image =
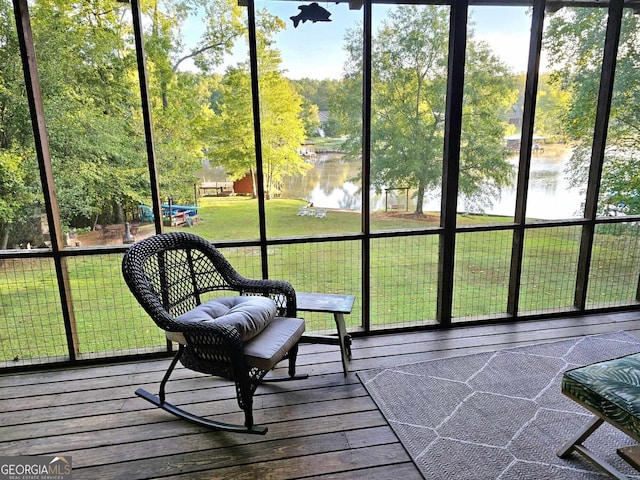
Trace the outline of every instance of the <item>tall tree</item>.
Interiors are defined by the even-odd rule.
[[[150,23],[145,40],[150,74],[157,162],[160,174],[159,179],[162,195],[171,197],[177,202],[187,202],[193,198],[194,172],[199,168],[208,148],[208,124],[214,115],[209,102],[216,81],[208,74],[223,62],[225,55],[230,54],[235,43],[244,33],[243,12],[234,0],[150,0],[145,11]],[[185,30],[196,17],[200,22],[197,40],[188,46],[184,41]]]
[[[66,225],[85,226],[92,221],[119,222],[125,220],[125,207],[148,201],[149,189],[136,64],[129,5],[108,0],[36,0],[30,8],[48,130],[56,193],[62,219]],[[213,115],[209,102],[214,82],[204,75],[179,70],[191,59],[193,69],[208,71],[220,63],[233,46],[233,40],[243,33],[240,8],[232,0],[142,0],[142,6],[161,191],[182,201],[192,198],[194,178],[193,172],[199,168],[206,146],[206,125]],[[32,168],[19,175],[15,169],[25,167],[36,162],[17,162],[33,150],[29,114],[25,96],[11,3],[7,0],[0,0],[0,61],[0,149],[4,150],[3,168],[10,168],[14,178],[23,178],[27,189],[38,184],[38,176]],[[204,19],[200,39],[193,45],[183,44],[182,29],[194,14]],[[0,235],[11,224],[14,219],[4,217],[0,223]],[[15,207],[4,211],[19,212]]]
[[[304,99],[303,104],[304,116],[307,134],[308,136],[313,135],[320,125],[319,116],[320,112],[329,113],[329,120],[326,120],[322,126],[325,136],[335,136],[339,135],[340,127],[330,113],[330,99],[334,96],[340,82],[340,80],[324,79],[320,80],[305,78],[301,79],[292,81],[297,91]]]
[[[132,119],[132,112],[139,102],[135,94],[135,53],[130,44],[130,28],[123,19],[129,7],[108,1],[83,2],[67,0],[39,0],[31,10],[33,27],[53,168],[56,193],[63,222],[68,225],[88,220],[101,214],[107,221],[122,220],[123,207],[131,198],[132,186],[138,182],[145,164],[142,138]]]
[[[541,134],[551,141],[561,142],[567,139],[564,131],[563,122],[563,116],[570,102],[570,94],[561,88],[559,84],[553,80],[553,76],[549,72],[540,74],[537,94],[535,124],[536,132]],[[524,79],[520,84],[524,87]],[[524,98],[524,91],[521,97]]]
[[[125,183],[125,164],[136,159],[135,148],[131,148],[132,130],[126,121],[133,96],[124,79],[128,78],[121,16],[125,6],[115,6],[110,2],[74,2],[67,0],[42,0],[31,6],[32,23],[55,178],[55,186],[63,221],[68,225],[79,217],[88,218],[100,212],[105,206],[116,207],[120,205],[112,199],[120,199]],[[3,66],[0,82],[3,86],[2,148],[8,149],[3,158],[27,158],[27,161],[9,163],[28,166],[27,175],[15,175],[15,179],[20,178],[24,188],[33,191],[38,179],[32,145],[31,129],[23,80],[14,33],[8,34],[6,19],[13,18],[8,2],[2,1],[3,15],[3,55],[8,52],[9,56]],[[31,214],[37,213],[37,204],[25,205],[13,211],[31,210]],[[16,129],[18,118],[23,125]],[[17,195],[14,200],[28,198]]]
[[[266,193],[270,197],[278,193],[283,176],[301,173],[310,168],[297,152],[305,138],[304,124],[301,117],[302,99],[282,73],[280,52],[271,47],[270,37],[285,26],[279,18],[270,15],[263,11],[260,15],[257,41],[263,169]],[[252,104],[249,67],[246,62],[228,69],[222,81],[222,93],[214,110],[219,112],[213,122],[210,157],[220,164],[236,180],[251,172],[256,194],[254,128],[252,114]]]
[[[7,149],[0,149],[0,249],[7,249],[9,237],[14,223],[20,225],[24,219],[37,212],[32,207],[36,199],[35,189],[30,187],[29,179],[32,169],[28,168],[29,158],[18,152]]]
[[[6,249],[11,235],[24,219],[35,213],[33,206],[38,196],[42,197],[37,172],[37,164],[33,147],[33,138],[27,101],[24,91],[24,80],[11,1],[0,0],[0,249]],[[14,241],[21,241],[25,239],[14,239]]]
[[[549,52],[550,62],[555,68],[552,79],[571,96],[566,109],[562,117],[564,132],[577,146],[574,150],[567,170],[574,186],[585,186],[591,154],[591,145],[598,93],[607,17],[606,9],[594,8],[564,8],[551,16],[545,44]],[[623,17],[607,140],[608,144],[602,176],[599,207],[600,213],[605,213],[614,204],[629,213],[640,214],[640,165],[635,159],[640,151],[640,90],[638,86],[638,59],[640,55],[640,20],[631,9],[625,9]]]
[[[372,65],[371,170],[372,185],[378,189],[393,187],[408,187],[416,190],[416,214],[422,214],[423,202],[428,192],[438,189],[441,181],[448,51],[448,9],[436,6],[404,6],[391,10],[373,40]],[[507,69],[490,51],[486,44],[474,41],[473,32],[469,30],[467,49],[463,139],[460,189],[462,194],[476,205],[490,203],[490,196],[496,194],[510,179],[510,168],[501,144],[506,126],[505,110],[515,101],[516,92]],[[360,153],[361,112],[360,77],[362,69],[362,44],[360,31],[350,31],[345,45],[348,57],[344,87],[334,98],[332,112],[338,114],[350,137],[346,145],[353,156]]]

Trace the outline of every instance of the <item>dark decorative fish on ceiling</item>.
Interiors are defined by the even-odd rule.
[[[306,21],[317,22],[327,22],[331,21],[330,17],[331,13],[319,5],[315,2],[308,5],[301,5],[297,7],[301,11],[298,15],[290,17],[293,22],[294,28],[296,28],[300,22],[305,23]]]

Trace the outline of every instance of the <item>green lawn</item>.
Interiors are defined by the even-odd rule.
[[[258,201],[247,197],[206,197],[201,200],[199,213],[200,223],[194,226],[190,231],[213,241],[222,240],[259,239]],[[361,215],[356,212],[330,210],[325,219],[298,215],[298,207],[303,206],[307,203],[299,200],[275,199],[265,202],[267,234],[270,237],[284,237],[361,232]],[[424,227],[424,223],[413,220],[398,222],[392,219],[382,220],[375,222],[377,229]]]
[[[199,213],[200,222],[189,230],[212,241],[221,240],[259,239],[258,201],[251,197],[237,197],[205,197],[201,199]],[[283,237],[351,233],[361,232],[361,215],[357,212],[350,211],[328,210],[327,218],[317,218],[297,215],[299,206],[303,206],[307,203],[300,200],[276,199],[265,201],[267,237]],[[374,212],[371,217],[371,229],[383,231],[394,229],[412,229],[439,226],[439,214],[429,213],[418,219],[409,212],[398,212],[394,213]],[[509,218],[493,216],[465,216],[459,215],[459,225],[509,222]],[[168,230],[179,230],[185,227],[177,227]]]
[[[80,354],[161,346],[164,342],[162,335],[130,295],[120,273],[120,254],[69,257],[68,267]],[[0,268],[0,361],[29,358],[65,356],[66,342],[53,260],[32,258],[6,261]],[[438,239],[437,234],[371,239],[371,322],[374,327],[415,325],[435,322],[437,291]],[[453,314],[456,319],[479,318],[504,314],[507,299],[512,231],[462,232],[457,236]],[[289,280],[299,291],[354,293],[357,299],[353,313],[346,317],[349,327],[359,326],[361,319],[361,243],[357,240],[269,246],[269,277]],[[521,311],[543,311],[553,308],[570,309],[573,300],[580,231],[577,226],[529,229],[525,239],[520,305]],[[640,269],[640,244],[637,226],[600,229],[594,247],[589,296],[589,305],[606,305],[614,302],[633,303]],[[204,198],[199,211],[201,222],[188,230],[213,241],[259,238],[257,201],[248,198]],[[276,199],[265,202],[268,237],[307,236],[359,232],[361,227],[360,214],[330,210],[325,219],[297,216],[302,201]],[[439,224],[436,214],[420,220],[409,214],[387,215],[378,212],[371,217],[372,230],[423,228]],[[225,257],[246,277],[260,278],[260,249],[256,247],[224,248]],[[308,331],[333,329],[333,320],[327,315],[305,314]],[[460,217],[460,223],[492,224],[510,221],[504,217]]]

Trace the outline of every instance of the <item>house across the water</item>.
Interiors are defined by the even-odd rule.
[[[503,137],[503,138],[506,143],[506,148],[511,151],[520,151],[521,133],[511,135]],[[534,143],[533,144],[533,151],[539,151],[544,149],[544,145],[545,137],[540,136],[534,134],[532,138]]]

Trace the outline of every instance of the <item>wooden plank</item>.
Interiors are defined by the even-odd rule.
[[[165,474],[175,474],[198,470],[197,465],[206,463],[209,468],[225,468],[272,460],[347,449],[351,448],[346,435],[351,431],[341,431],[339,424],[332,427],[328,422],[308,423],[312,430],[304,435],[309,441],[301,441],[299,436],[288,437],[281,434],[262,437],[233,436],[219,433],[209,433],[159,441],[150,441],[130,444],[126,458],[121,460],[111,455],[106,459],[101,458],[99,450],[85,455],[81,452],[83,462],[80,468],[95,468],[98,475],[92,478],[114,478],[114,474],[122,468],[119,463],[129,460],[137,472],[148,471],[142,474],[143,478],[163,468]],[[388,425],[367,427],[361,424],[355,432],[366,431],[361,435],[369,439],[362,447],[398,442]],[[172,467],[166,467],[166,451],[171,451]],[[172,445],[178,446],[177,450],[172,449]],[[302,430],[298,424],[298,434]],[[247,455],[247,448],[252,450]],[[188,467],[191,463],[196,467]]]
[[[288,459],[248,465],[247,466],[192,473],[187,476],[182,475],[168,478],[210,479],[212,474],[218,478],[232,478],[236,480],[253,480],[257,478],[295,478],[310,475],[326,475],[335,472],[351,471],[383,465],[392,465],[398,461],[408,461],[408,456],[400,443],[376,446],[371,448],[354,449],[306,456],[302,459]]]
[[[392,479],[415,480],[424,480],[424,478],[418,471],[411,461],[406,463],[397,463],[392,465],[388,465],[360,470],[344,472],[338,472],[327,475],[322,475],[305,477],[305,480],[352,480],[355,478],[371,480],[387,480]]]
[[[105,429],[111,429],[129,425],[139,425],[154,422],[164,422],[174,419],[171,415],[146,403],[142,399],[136,398],[136,403],[145,410],[113,410],[104,416],[89,404],[77,407],[78,416],[65,419],[55,418],[56,408],[53,415],[40,413],[37,423],[30,424],[28,415],[15,415],[19,418],[11,425],[1,421],[0,437],[15,444],[20,440],[27,440],[53,435],[70,434]],[[343,392],[344,398],[340,398],[340,392],[336,392],[335,399],[326,399],[333,394],[329,390],[323,395],[321,391],[311,390],[305,394],[306,403],[294,403],[290,401],[277,401],[287,399],[286,391],[268,399],[267,407],[258,406],[253,410],[258,423],[270,423],[299,418],[312,418],[318,415],[316,411],[321,407],[325,410],[319,415],[332,415],[355,411],[372,410],[377,409],[361,386],[357,396],[350,397],[347,392]],[[211,400],[197,404],[183,405],[189,410],[199,415],[211,416],[223,421],[232,422],[242,422],[242,414],[235,400],[216,401]],[[0,450],[13,447],[0,443]],[[93,410],[93,417],[86,414]],[[43,409],[48,411],[53,409]]]
[[[349,449],[342,433],[327,437],[313,437],[313,441],[302,442],[290,440],[284,444],[278,443],[272,445],[271,456],[279,456],[284,448],[284,458],[261,460],[264,456],[250,448],[222,458],[205,450],[198,455],[190,455],[185,458],[172,456],[170,463],[165,458],[159,457],[158,461],[163,466],[162,474],[170,474],[162,478],[193,479],[227,478],[236,480],[268,478],[272,479],[297,478],[309,475],[327,474],[406,462],[410,460],[405,450],[398,442],[389,444],[375,445],[369,448]],[[149,474],[158,475],[157,470],[148,461],[139,465],[148,469],[141,473],[134,468],[128,471],[131,476],[127,476],[127,468],[132,465],[113,465],[102,467],[89,467],[77,471],[84,478],[128,478],[132,480],[140,478],[150,478]],[[378,436],[369,434],[369,438],[374,442]],[[217,467],[222,461],[229,466]],[[288,443],[292,448],[287,449]]]
[[[578,326],[559,322],[553,324],[559,328],[541,331],[539,322],[532,322],[494,326],[475,327],[484,335],[470,336],[469,332],[477,331],[469,328],[440,331],[401,334],[393,336],[394,341],[387,341],[388,337],[371,337],[358,339],[356,357],[361,364],[368,362],[368,368],[388,365],[389,363],[375,363],[379,357],[404,356],[408,354],[433,351],[454,350],[462,354],[471,352],[467,347],[481,347],[505,345],[501,335],[507,333],[511,334],[511,345],[534,341],[555,340],[586,334],[602,333],[613,330],[630,329],[640,329],[640,320],[625,320],[625,325],[602,321],[608,320],[609,316],[596,316],[583,318]],[[24,374],[19,376],[21,380],[16,388],[0,388],[0,411],[6,412],[37,407],[39,402],[47,406],[55,406],[77,404],[78,396],[67,396],[58,394],[81,391],[88,388],[93,392],[84,397],[84,401],[98,401],[104,398],[104,393],[101,389],[108,388],[114,378],[107,376],[92,380],[88,384],[86,376],[70,382],[54,382],[24,386],[24,380],[30,378]],[[131,398],[133,390],[139,386],[154,390],[157,386],[162,369],[147,374],[128,375],[117,382],[122,386],[109,389],[109,400]],[[170,383],[172,392],[192,392],[202,389],[207,383],[202,380],[206,377],[181,368],[176,370],[175,377]],[[309,381],[329,370],[334,371],[337,364],[335,360],[320,368],[316,360],[311,379],[299,384],[302,388],[311,388]],[[305,363],[312,360],[301,355],[300,369],[305,370]],[[15,402],[10,399],[28,397],[30,402]],[[226,397],[234,398],[235,392],[231,389]],[[228,388],[228,383],[220,382],[220,388]],[[55,401],[45,395],[49,394],[57,395]],[[11,375],[4,380],[10,380],[16,377]],[[335,378],[337,383],[343,383],[341,379]],[[165,367],[168,360],[159,366]]]
[[[639,326],[640,312],[628,312],[624,314],[608,315],[595,315],[577,318],[529,321],[525,322],[507,322],[499,324],[454,328],[446,330],[437,330],[418,332],[409,332],[393,335],[379,335],[364,337],[356,337],[353,341],[354,357],[361,357],[354,352],[359,352],[363,347],[376,345],[385,346],[397,345],[404,346],[415,343],[422,343],[426,341],[440,342],[449,341],[448,348],[455,348],[454,340],[461,339],[476,338],[479,343],[486,343],[483,339],[491,339],[496,343],[504,343],[505,339],[499,336],[507,336],[510,341],[517,341],[521,334],[529,335],[534,332],[540,340],[555,338],[560,336],[557,331],[564,329],[571,329],[574,337],[592,332],[596,333],[609,331],[632,330],[637,330]]]
[[[630,446],[618,448],[617,451],[618,455],[637,470],[640,471],[640,446],[634,445],[635,446]]]
[[[72,394],[62,405],[50,404],[34,409],[18,410],[0,413],[0,422],[3,426],[20,425],[25,426],[33,422],[53,421],[60,422],[67,419],[74,419],[118,412],[137,412],[157,409],[134,395],[132,390],[122,398],[112,398],[104,393],[102,400],[84,402],[80,394]],[[321,388],[319,383],[310,383],[304,391],[279,385],[262,385],[254,398],[254,411],[258,417],[260,410],[278,405],[285,405],[306,401],[317,402],[329,399],[352,398],[366,396],[366,392],[355,378],[345,385],[331,383]],[[169,391],[167,399],[176,405],[203,415],[226,414],[239,412],[234,387],[230,383],[223,388],[215,388],[176,392]],[[305,382],[290,382],[285,385],[298,385]],[[318,382],[327,379],[317,376]],[[313,390],[313,397],[308,395]],[[92,396],[92,392],[87,393]]]
[[[139,373],[147,371],[155,371],[159,372],[166,370],[167,360],[144,360],[139,362],[135,362],[108,364],[96,366],[81,366],[70,368],[67,366],[60,368],[52,368],[40,371],[33,371],[0,375],[0,387],[43,383],[66,382],[74,380],[84,380],[91,378],[111,377],[121,375],[126,375]]]
[[[72,455],[75,478],[102,478],[145,479],[162,477],[179,479],[218,478],[294,478],[353,479],[422,478],[386,421],[353,372],[344,379],[339,358],[326,348],[304,345],[299,356],[300,369],[312,374],[306,381],[264,385],[259,388],[255,400],[255,421],[269,425],[269,433],[263,437],[213,432],[177,419],[132,394],[136,386],[145,384],[154,392],[169,360],[156,360],[130,364],[118,364],[0,376],[0,455]],[[404,364],[436,358],[489,351],[505,347],[573,337],[584,334],[622,331],[640,332],[640,313],[629,313],[502,324],[355,338],[353,368],[359,370]],[[215,417],[224,421],[241,422],[243,417],[237,405],[233,385],[179,368],[169,387],[169,396],[198,414]]]
[[[399,365],[398,361],[409,364],[412,359],[407,356],[418,356],[423,353],[426,359],[430,358],[434,352],[451,352],[455,355],[462,355],[484,351],[546,341],[555,341],[583,335],[596,334],[622,330],[617,324],[594,324],[590,325],[567,326],[542,333],[536,330],[517,332],[481,336],[459,337],[424,340],[420,343],[410,342],[410,334],[403,334],[408,340],[390,345],[369,344],[368,339],[355,343],[356,349],[351,364],[354,369],[378,368],[392,364]],[[636,331],[640,326],[640,321],[632,321],[631,325]]]
[[[335,431],[388,425],[386,421],[379,411],[366,404],[369,409],[332,414],[331,422],[325,422],[327,410],[318,407],[318,415],[315,420],[307,418],[299,419],[290,419],[279,424],[271,424],[269,433],[263,437],[255,437],[244,435],[231,436],[212,432],[203,427],[197,426],[170,416],[157,416],[143,424],[113,428],[102,424],[96,418],[96,424],[103,428],[85,432],[69,432],[60,435],[54,430],[47,435],[13,442],[2,442],[0,446],[3,455],[17,455],[27,451],[32,455],[43,455],[54,452],[73,452],[88,461],[92,458],[95,465],[128,459],[132,460],[155,455],[156,450],[147,447],[158,447],[166,438],[173,442],[172,453],[188,451],[187,445],[204,445],[208,450],[214,446],[222,446],[220,442],[239,445],[282,438],[300,437],[300,432],[310,435]],[[122,454],[122,445],[133,445],[146,441],[145,447],[147,451]],[[97,453],[92,453],[90,449],[97,449]],[[101,456],[101,450],[108,457]]]

